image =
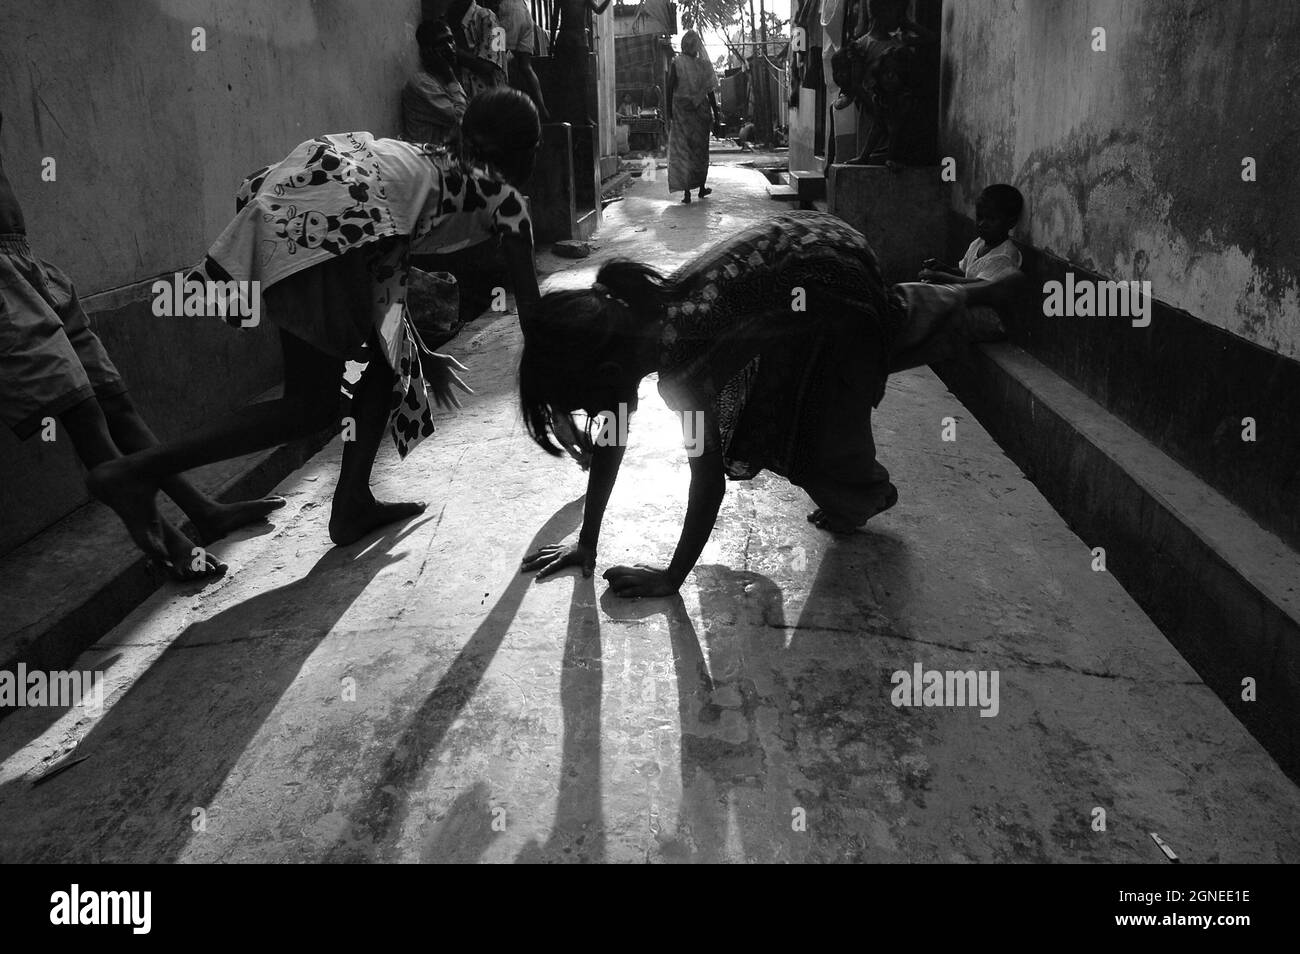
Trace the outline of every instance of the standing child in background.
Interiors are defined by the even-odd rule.
[[[847,98],[842,91],[834,106],[841,110],[856,101],[871,124],[862,151],[849,164],[883,164],[895,171],[903,167],[900,161],[909,123],[915,110],[911,64],[913,47],[938,41],[933,33],[908,17],[908,0],[868,0],[862,5],[859,30],[866,29],[848,47],[852,69],[852,91]]]
[[[507,70],[510,83],[531,97],[543,123],[550,121],[538,78],[532,64],[533,57],[537,55],[536,26],[525,0],[488,0],[489,7],[496,16],[499,24],[504,31],[505,47],[508,57]]]
[[[88,471],[103,463],[159,444],[157,439],[132,402],[122,378],[91,327],[71,281],[58,268],[35,257],[28,246],[23,214],[0,160],[0,416],[21,440],[36,434],[46,418],[55,418]],[[192,521],[204,543],[212,542],[241,526],[258,521],[286,503],[279,497],[229,504],[219,504],[179,476],[171,475],[158,485]],[[172,524],[158,516],[152,536],[135,538],[145,553],[180,580],[219,576],[227,568],[209,553],[196,558],[194,542]]]
[[[447,19],[456,39],[460,82],[470,99],[484,91],[506,85],[506,53],[504,47],[494,50],[494,37],[500,25],[492,11],[471,0],[452,0],[447,9]]]
[[[554,121],[567,122],[576,127],[594,127],[596,123],[589,113],[588,94],[588,59],[591,48],[590,38],[593,15],[601,15],[608,7],[611,0],[556,0],[552,9],[557,11],[554,27],[557,31],[553,56],[557,73],[556,89],[561,95],[561,104],[552,110]]]

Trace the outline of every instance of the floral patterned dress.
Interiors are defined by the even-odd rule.
[[[805,489],[817,504],[859,524],[881,509],[893,488],[886,470],[876,462],[870,424],[871,410],[883,397],[889,351],[907,312],[903,300],[883,283],[875,256],[862,236],[838,218],[820,212],[793,211],[770,218],[715,246],[673,276],[680,297],[667,307],[661,345],[659,390],[668,405],[680,413],[704,412],[704,452],[720,451],[728,477],[748,480],[767,468]]]
[[[204,282],[259,282],[268,320],[326,353],[346,359],[374,359],[361,350],[376,329],[395,377],[389,432],[402,458],[434,430],[419,346],[405,305],[410,255],[451,252],[505,233],[525,237],[531,244],[531,225],[524,197],[511,186],[479,170],[468,168],[444,149],[356,132],[319,137],[300,144],[284,159],[247,177],[236,195],[237,214],[190,276]]]

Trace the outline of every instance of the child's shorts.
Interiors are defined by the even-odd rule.
[[[70,280],[59,269],[34,257],[23,234],[0,235],[0,418],[22,440],[39,431],[43,417],[54,417],[93,396],[106,397],[125,392],[126,386],[97,336],[93,333]]]

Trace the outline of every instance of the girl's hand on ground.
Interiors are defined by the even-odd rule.
[[[680,585],[666,570],[654,568],[644,565],[637,565],[636,567],[620,566],[612,567],[602,575],[610,584],[612,589],[617,596],[628,598],[637,597],[660,597],[672,595],[678,591]]]
[[[524,557],[521,567],[521,572],[539,571],[537,579],[543,579],[561,570],[571,566],[581,567],[583,577],[590,577],[594,570],[596,556],[594,551],[580,543],[568,545],[547,545]]]
[[[466,393],[473,394],[472,389],[458,376],[457,371],[468,371],[467,367],[450,355],[429,352],[424,355],[424,364],[427,381],[439,407],[449,410],[453,407],[461,409],[462,405],[452,387],[457,387]]]

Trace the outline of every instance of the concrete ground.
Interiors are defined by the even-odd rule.
[[[1091,570],[1092,554],[928,369],[895,376],[874,422],[881,458],[901,490],[900,504],[853,538],[830,538],[807,524],[805,495],[771,474],[730,487],[712,542],[677,599],[622,601],[571,571],[540,584],[516,571],[526,550],[577,532],[585,479],[571,461],[548,458],[525,439],[511,389],[520,336],[513,315],[482,318],[448,348],[470,364],[477,394],[404,464],[386,446],[374,474],[381,496],[430,500],[424,517],[346,548],[331,549],[324,530],[340,451],[337,441],[280,486],[290,503],[272,525],[220,545],[231,575],[203,589],[167,587],[141,606],[77,663],[108,673],[105,711],[23,709],[0,723],[0,861],[1166,861],[1148,834],[1156,831],[1186,862],[1300,861],[1300,794],[1108,574]],[[664,180],[636,182],[607,212],[596,255],[551,276],[548,288],[583,284],[607,255],[629,254],[668,268],[773,209],[762,176],[735,163],[714,168],[712,197],[686,207],[668,197]],[[677,423],[648,383],[603,536],[598,572],[617,563],[666,562],[681,526],[688,476]],[[997,671],[1000,711],[986,719],[974,708],[894,707],[891,673],[924,669]],[[31,783],[66,755],[85,760],[35,785]],[[944,418],[954,419],[956,440],[943,441]]]

